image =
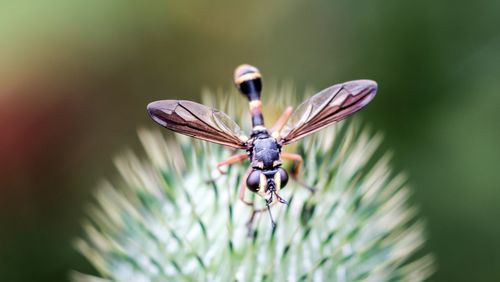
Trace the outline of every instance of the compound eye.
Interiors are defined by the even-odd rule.
[[[280,175],[281,188],[285,187],[288,181],[288,173],[284,169],[280,167],[279,169],[278,167],[278,172]]]
[[[253,192],[258,192],[259,190],[260,184],[261,172],[257,170],[253,170],[248,176],[246,180],[247,187]]]

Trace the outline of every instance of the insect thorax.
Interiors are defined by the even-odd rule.
[[[252,165],[256,166],[262,169],[268,169],[276,167],[280,165],[280,158],[281,146],[276,139],[270,136],[266,131],[265,133],[259,133],[254,136],[252,147],[250,150]]]

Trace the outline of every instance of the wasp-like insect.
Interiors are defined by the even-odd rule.
[[[301,155],[282,152],[283,146],[294,142],[333,123],[337,122],[358,111],[374,98],[377,88],[376,82],[369,80],[356,80],[334,85],[316,94],[305,101],[294,111],[291,107],[287,108],[270,130],[265,127],[262,112],[261,94],[262,86],[261,74],[257,68],[249,65],[241,65],[234,72],[234,82],[239,91],[248,98],[253,127],[249,138],[245,136],[238,125],[224,113],[209,107],[191,101],[181,100],[163,100],[150,103],[147,108],[152,119],[164,127],[185,135],[239,149],[245,149],[246,153],[235,155],[217,164],[217,169],[222,172],[221,167],[240,162],[246,159],[250,159],[250,166],[247,171],[240,187],[240,200],[254,208],[254,203],[245,200],[245,193],[246,187],[264,198],[274,229],[275,223],[269,207],[275,202],[288,203],[280,195],[280,190],[288,183],[288,173],[282,167],[282,159],[290,160],[295,162],[295,169],[292,173],[292,177],[305,188],[312,189],[297,178],[303,161]],[[249,224],[258,210],[254,210]]]

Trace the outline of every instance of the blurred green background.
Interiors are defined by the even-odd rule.
[[[360,114],[371,128],[385,133],[385,147],[393,151],[396,171],[409,171],[415,202],[428,223],[428,249],[436,254],[439,267],[433,281],[498,281],[500,274],[500,164],[500,116],[497,112],[500,102],[500,0],[460,1],[299,1],[295,0],[261,1],[165,1],[161,2],[117,1],[60,1],[0,1],[0,281],[66,281],[70,269],[93,273],[91,266],[71,247],[71,240],[81,234],[80,223],[93,189],[101,178],[115,175],[111,158],[125,147],[138,148],[136,133],[137,126],[154,126],[146,115],[145,106],[149,101],[169,98],[198,99],[202,87],[229,89],[233,70],[239,63],[250,63],[259,67],[268,81],[292,80],[299,90],[311,85],[317,90],[342,81],[369,77],[379,82],[379,94],[372,104]]]

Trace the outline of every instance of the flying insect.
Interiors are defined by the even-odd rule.
[[[340,121],[358,111],[366,105],[374,98],[377,88],[376,82],[371,80],[356,80],[330,86],[304,101],[294,111],[292,107],[287,108],[272,127],[268,129],[264,124],[261,99],[262,83],[261,72],[256,68],[249,65],[241,65],[234,71],[234,82],[239,91],[248,99],[252,123],[252,130],[248,138],[237,124],[225,113],[195,102],[184,100],[160,100],[148,104],[147,109],[150,116],[155,122],[168,129],[188,136],[247,151],[236,155],[217,164],[217,169],[223,173],[222,167],[240,162],[248,159],[251,163],[241,183],[239,197],[242,202],[254,207],[254,203],[245,200],[245,192],[247,188],[265,199],[273,227],[276,225],[271,213],[270,206],[277,202],[287,204],[286,200],[281,197],[280,192],[287,184],[289,177],[287,172],[282,166],[282,160],[290,160],[295,162],[295,168],[291,177],[310,190],[314,189],[304,184],[298,177],[303,160],[300,155],[281,151],[283,147],[336,122]],[[257,211],[255,208],[251,220]]]

